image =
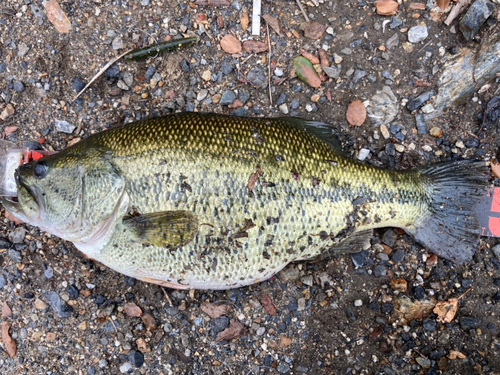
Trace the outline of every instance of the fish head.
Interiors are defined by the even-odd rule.
[[[82,242],[90,239],[106,225],[110,219],[116,217],[116,207],[120,207],[125,185],[122,178],[111,164],[105,152],[68,153],[64,151],[58,154],[48,156],[19,166],[15,173],[15,177],[18,195],[16,203],[11,199],[5,206],[14,216],[61,238],[74,242]]]
[[[17,204],[16,211],[21,213],[29,224],[38,226],[47,231],[54,234],[67,230],[69,225],[73,226],[79,221],[75,220],[80,216],[79,212],[82,208],[81,201],[83,177],[77,161],[55,156],[42,158],[19,166],[15,172],[15,177],[17,189]]]

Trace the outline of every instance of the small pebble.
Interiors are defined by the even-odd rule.
[[[358,156],[358,160],[363,161],[367,158],[370,153],[370,150],[365,148],[362,148],[359,152]]]
[[[131,369],[132,371],[132,367],[131,363],[127,362],[123,364],[122,364],[119,369],[121,373],[126,373],[130,371]]]
[[[105,75],[107,79],[112,79],[117,78],[120,72],[120,69],[118,65],[117,64],[113,64],[105,71]]]
[[[9,236],[10,242],[15,243],[13,244],[21,243],[24,241],[26,233],[26,229],[24,227],[20,226],[16,228],[13,231],[9,233]]]
[[[69,122],[62,120],[55,119],[54,121],[55,127],[57,131],[65,133],[70,134],[75,130],[76,126],[70,124]]]
[[[408,32],[408,41],[411,43],[418,43],[424,40],[428,37],[428,34],[427,27],[423,25],[419,25],[421,26],[415,26],[410,28]]]
[[[337,54],[335,52],[333,56],[335,64],[340,64],[343,60],[343,58]]]
[[[262,70],[256,67],[254,67],[248,72],[247,77],[247,78],[252,84],[253,85],[258,88],[263,87],[267,82],[266,76],[265,75]]]
[[[434,126],[430,131],[430,135],[434,137],[439,138],[443,136],[443,130],[440,128],[436,126]]]
[[[118,50],[126,48],[125,47],[125,45],[121,37],[115,37],[112,41],[112,47],[114,50]]]
[[[134,367],[139,368],[144,364],[144,356],[142,352],[134,350],[131,350],[128,355],[128,358],[131,363]]]
[[[425,329],[432,332],[433,331],[435,331],[436,327],[436,320],[429,318],[428,319],[424,319],[423,324],[424,329]]]
[[[24,84],[20,81],[16,81],[13,83],[13,87],[16,92],[20,93],[24,91],[25,89]]]
[[[284,103],[279,106],[280,111],[284,114],[289,114],[289,112],[287,104]]]
[[[285,104],[286,99],[286,95],[283,93],[282,92],[276,102],[276,105],[279,106],[283,104],[284,102]]]
[[[204,89],[202,89],[198,92],[196,100],[200,101],[204,100],[207,96],[208,94],[208,90]]]
[[[44,297],[48,300],[47,301],[57,315],[62,318],[66,318],[70,316],[70,312],[74,311],[71,307],[65,304],[57,293],[53,291],[50,291],[45,293]]]
[[[358,299],[354,301],[354,306],[359,307],[363,305],[363,303],[361,299]]]
[[[462,328],[468,330],[470,329],[479,327],[480,324],[480,320],[476,318],[470,317],[461,317],[459,321]]]
[[[373,272],[374,276],[377,277],[381,277],[386,276],[387,272],[386,268],[385,267],[381,265],[378,265],[374,267]]]
[[[153,77],[156,72],[156,67],[154,65],[150,65],[146,71],[145,75],[145,79],[148,81]]]
[[[363,249],[363,251],[356,253],[351,254],[351,258],[353,262],[356,267],[360,267],[364,265],[366,260],[367,254],[368,254],[366,250],[365,252]]]
[[[236,98],[236,94],[232,91],[228,90],[222,94],[219,104],[222,105],[228,105],[232,103],[233,103]]]

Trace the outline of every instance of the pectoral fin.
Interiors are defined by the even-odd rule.
[[[191,242],[198,230],[198,221],[196,216],[190,212],[186,211],[165,211],[163,212],[153,213],[124,218],[123,223],[133,234],[132,240],[147,245],[172,248],[183,246]]]

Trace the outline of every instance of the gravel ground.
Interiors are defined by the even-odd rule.
[[[251,27],[243,27],[245,12],[251,17],[251,1],[236,0],[225,6],[202,6],[191,2],[123,1],[80,0],[59,3],[72,24],[69,33],[59,33],[46,17],[43,3],[30,0],[3,0],[0,18],[0,124],[6,139],[33,148],[57,151],[95,132],[138,119],[180,111],[208,111],[253,116],[291,115],[331,123],[349,155],[388,168],[402,169],[459,157],[489,159],[495,155],[498,122],[482,121],[486,103],[500,91],[499,79],[433,121],[422,122],[421,114],[433,108],[421,105],[436,94],[444,60],[463,47],[478,47],[498,30],[498,21],[491,16],[472,42],[466,43],[455,20],[449,28],[442,23],[446,15],[431,10],[432,0],[423,10],[411,10],[408,2],[402,3],[396,16],[378,16],[373,5],[362,0],[349,2],[307,1],[303,3],[308,16],[326,28],[317,41],[306,37],[300,27],[305,20],[295,1],[263,1],[262,12],[279,19],[282,35],[270,30],[271,52],[226,54],[219,45],[221,37],[232,32],[240,42],[251,39]],[[333,374],[500,374],[499,310],[500,292],[500,250],[495,239],[483,238],[481,248],[470,263],[458,267],[427,252],[402,231],[394,229],[377,230],[369,248],[358,254],[332,255],[316,261],[292,264],[271,280],[253,286],[229,291],[172,291],[127,278],[83,257],[72,246],[33,227],[14,224],[2,216],[0,223],[0,300],[3,304],[2,321],[11,323],[10,335],[17,345],[17,353],[11,358],[5,350],[0,353],[0,372],[20,374]],[[77,100],[72,99],[105,63],[126,49],[176,37],[189,31],[200,36],[198,44],[138,62],[121,61],[114,65]],[[331,60],[330,77],[316,90],[289,75],[292,60],[302,49],[316,54],[321,46]],[[368,119],[359,127],[350,127],[345,118],[347,106],[354,98],[375,103],[374,95],[385,89],[387,100],[384,107],[395,116],[387,125],[375,125]],[[450,323],[441,323],[432,309],[437,302],[460,297],[458,311]],[[239,324],[244,328],[234,340],[220,340],[220,333]],[[208,315],[203,307],[209,302],[225,307],[223,314]],[[425,94],[411,114],[406,105],[421,94]],[[266,29],[264,21],[257,41],[265,41]],[[269,99],[269,70],[273,103]]]

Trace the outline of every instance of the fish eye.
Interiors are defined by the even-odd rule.
[[[37,163],[34,167],[34,175],[39,179],[41,179],[45,177],[48,171],[48,167],[45,163],[39,162],[41,163]]]

